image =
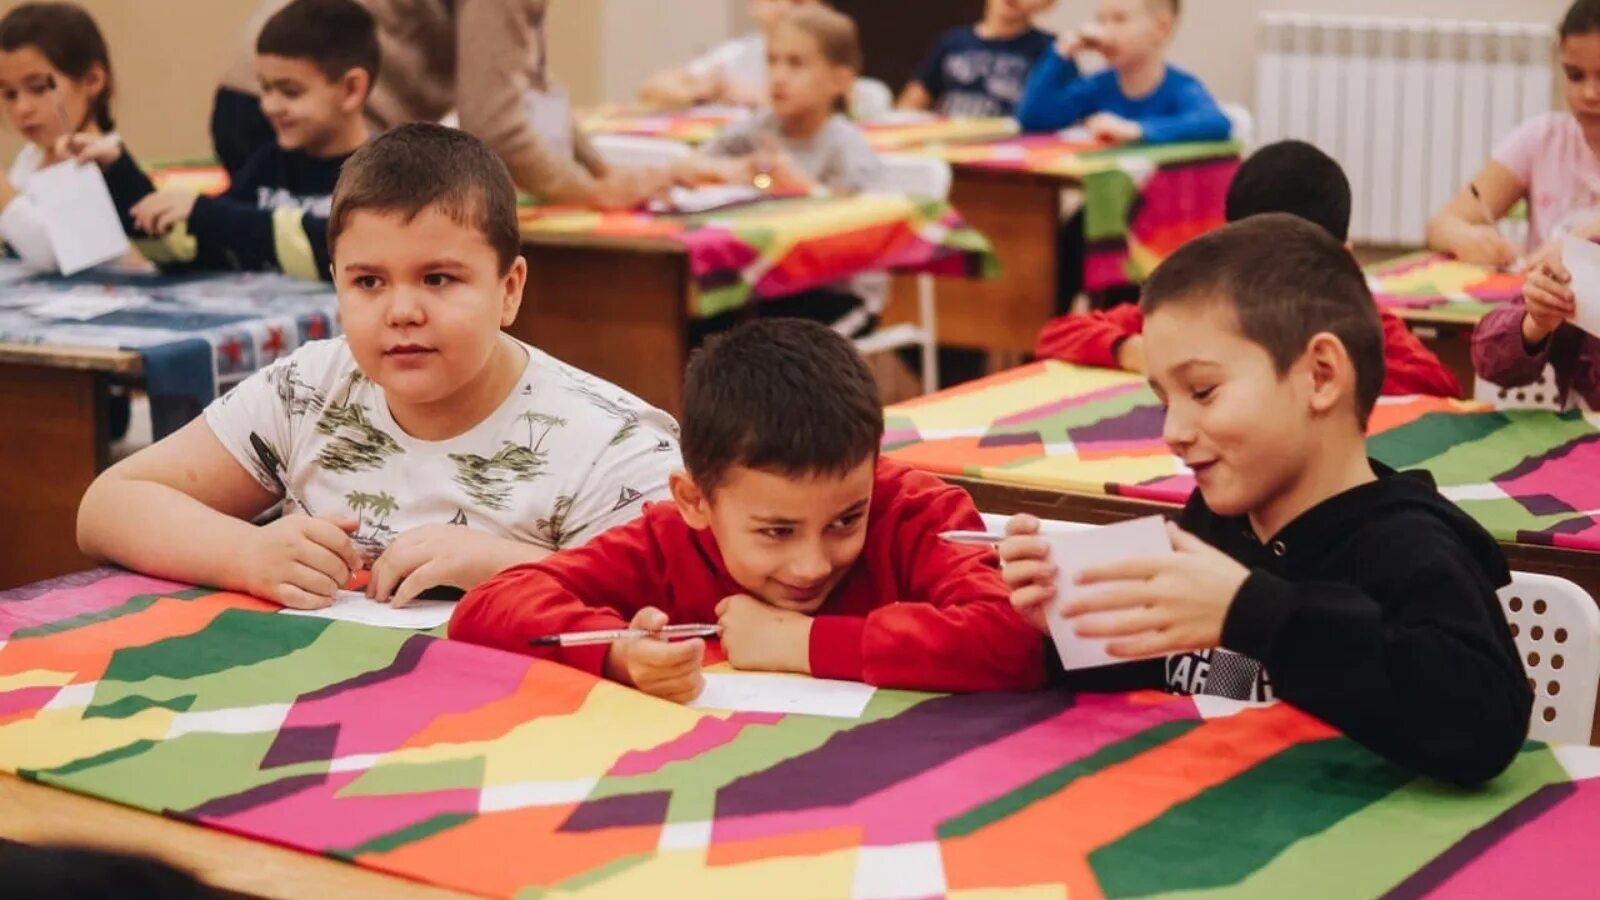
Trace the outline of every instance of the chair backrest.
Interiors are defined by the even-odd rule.
[[[1224,103],[1220,107],[1232,125],[1232,138],[1241,143],[1247,150],[1253,146],[1254,138],[1254,117],[1249,109],[1239,104],[1233,103]]]
[[[953,177],[950,164],[936,157],[905,153],[885,153],[878,155],[885,169],[879,186],[884,192],[942,199],[948,197]]]
[[[857,78],[854,84],[851,106],[851,111],[857,121],[867,123],[877,121],[893,112],[894,99],[891,89],[884,82],[869,78]]]
[[[691,148],[681,142],[665,139],[631,135],[600,134],[592,137],[591,142],[600,156],[608,165],[625,166],[659,167],[666,166],[692,152]]]
[[[1514,572],[1511,584],[1498,593],[1534,696],[1530,736],[1541,741],[1585,745],[1589,743],[1600,681],[1600,609],[1589,594],[1571,581],[1548,575]]]
[[[1558,402],[1556,383],[1553,369],[1547,366],[1534,383],[1513,388],[1500,387],[1480,377],[1475,379],[1473,399],[1492,405],[1499,410],[1526,409],[1543,409],[1560,411],[1563,405]]]

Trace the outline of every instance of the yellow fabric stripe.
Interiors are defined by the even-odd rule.
[[[287,275],[309,280],[320,280],[321,275],[318,271],[311,243],[303,225],[304,212],[298,209],[286,208],[273,211],[274,252],[280,267]]]
[[[131,241],[136,249],[149,260],[159,265],[192,262],[198,254],[198,242],[188,229],[186,221],[177,223],[165,236],[140,238]]]

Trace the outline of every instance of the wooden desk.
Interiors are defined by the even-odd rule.
[[[115,350],[0,344],[0,404],[12,426],[0,431],[0,472],[6,473],[0,493],[0,588],[17,586],[93,566],[92,562],[76,551],[75,528],[77,507],[85,490],[107,463],[109,440],[107,430],[107,387],[114,382],[138,382],[143,366],[137,353]]]
[[[687,361],[689,312],[694,292],[687,252],[680,243],[667,239],[537,233],[524,235],[523,252],[530,268],[522,308],[508,332],[564,361],[614,383],[675,416],[682,410],[682,375]]]
[[[0,773],[0,838],[33,845],[67,844],[155,857],[190,872],[211,886],[250,898],[361,897],[403,898],[407,900],[442,900],[466,895],[382,874],[328,858],[303,853],[166,818],[67,791],[28,782],[6,773]]]
[[[938,285],[936,304],[940,344],[1001,353],[1029,353],[1045,323],[1055,316],[1058,277],[1057,238],[1063,217],[1062,192],[1077,184],[1076,180],[1032,173],[955,166],[950,202],[970,224],[989,238],[1001,262],[1000,278],[986,281],[943,280]],[[915,278],[897,275],[884,317],[885,325],[917,321]]]

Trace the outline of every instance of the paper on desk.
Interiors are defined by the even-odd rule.
[[[1102,618],[1114,618],[1124,614],[1119,612],[1093,614],[1068,620],[1056,613],[1064,603],[1080,594],[1095,591],[1099,586],[1079,587],[1072,582],[1077,573],[1089,567],[1128,559],[1165,555],[1173,552],[1163,518],[1151,516],[1143,518],[1071,533],[1041,533],[1050,546],[1051,560],[1058,568],[1058,593],[1046,618],[1064,668],[1070,671],[1126,662],[1127,658],[1113,657],[1107,652],[1105,639],[1079,637],[1074,630],[1077,624]]]
[[[671,189],[665,202],[655,201],[650,204],[651,210],[657,212],[698,213],[757,200],[764,196],[762,192],[749,185],[707,185],[693,188],[675,187]]]
[[[129,252],[130,246],[103,176],[94,164],[67,161],[38,170],[26,181],[26,192],[43,220],[61,272],[67,275],[116,259]]]
[[[876,690],[871,686],[856,682],[812,678],[801,676],[755,673],[724,673],[705,673],[705,688],[697,699],[689,704],[693,708],[715,710],[793,714],[859,719]]]
[[[407,606],[398,608],[371,600],[359,591],[341,590],[335,596],[334,603],[328,607],[316,610],[282,609],[281,614],[337,620],[381,627],[416,630],[428,630],[448,622],[456,606],[454,602],[417,600]]]
[[[1600,336],[1600,245],[1568,234],[1562,234],[1562,261],[1572,277],[1570,285],[1576,299],[1576,312],[1573,323],[1592,335]]]

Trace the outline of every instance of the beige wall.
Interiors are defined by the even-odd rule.
[[[239,32],[257,0],[78,0],[97,18],[110,44],[119,93],[116,109],[122,132],[138,156],[148,160],[209,154],[207,123],[215,78],[239,43]],[[552,66],[579,104],[626,101],[650,72],[681,62],[706,47],[748,27],[743,0],[559,0],[551,7]],[[1265,10],[1511,21],[1556,22],[1569,0],[1190,0],[1173,53],[1174,60],[1202,77],[1222,100],[1248,104],[1253,94],[1257,18]],[[1084,20],[1092,7],[1090,0],[1061,0],[1045,24],[1056,27]],[[18,146],[16,137],[0,128],[0,159],[9,160]],[[914,8],[916,0],[883,0]],[[0,0],[0,8],[12,6],[12,0]]]
[[[1254,75],[1259,15],[1267,11],[1355,15],[1371,15],[1431,19],[1556,23],[1571,0],[1188,0],[1172,54],[1173,61],[1202,79],[1221,101],[1253,105]],[[1048,16],[1048,26],[1058,28],[1088,19],[1092,5],[1089,0],[1062,0]]]
[[[209,113],[218,75],[237,47],[244,22],[257,5],[255,0],[76,0],[94,16],[108,42],[117,86],[114,111],[122,134],[139,159],[150,160],[210,155]],[[15,134],[0,127],[0,158],[9,161],[20,144]],[[10,0],[0,0],[0,10],[16,5]]]

